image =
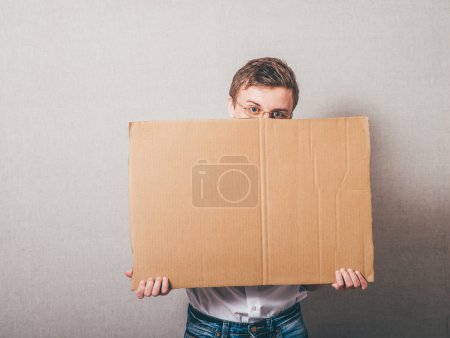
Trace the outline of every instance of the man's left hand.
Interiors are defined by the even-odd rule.
[[[358,271],[354,271],[351,269],[346,269],[342,268],[336,271],[336,283],[330,285],[338,291],[343,291],[349,289],[360,288],[364,290],[368,288],[368,283],[364,276]]]

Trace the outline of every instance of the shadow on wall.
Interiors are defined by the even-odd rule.
[[[396,155],[401,145],[392,145],[382,138],[384,124],[390,122],[368,117],[371,135],[371,170],[373,226],[375,282],[369,284],[368,291],[357,290],[336,292],[331,286],[309,294],[304,303],[303,309],[306,325],[312,337],[449,337],[449,316],[450,302],[448,297],[449,263],[448,231],[450,227],[450,191],[444,188],[447,183],[439,184],[439,177],[444,178],[443,173],[437,173],[432,170],[425,171],[428,175],[420,180],[415,179],[417,174],[410,170],[400,171],[402,158]],[[337,113],[317,114],[323,117],[331,117],[367,115],[366,109],[342,109]]]

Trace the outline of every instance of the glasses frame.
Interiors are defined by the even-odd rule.
[[[258,105],[254,105],[250,107],[244,107],[236,98],[236,102],[243,110],[245,115],[250,118],[260,118],[264,116],[265,114],[269,114],[269,118],[275,119],[282,120],[292,119],[293,114],[291,113],[290,112],[289,117],[283,118],[281,118],[271,117],[271,114],[277,111],[268,112],[261,109]],[[257,107],[262,113],[257,114],[259,115],[253,115],[253,114],[248,112],[247,110],[253,107]],[[278,111],[279,112],[285,115],[287,115],[283,112]]]

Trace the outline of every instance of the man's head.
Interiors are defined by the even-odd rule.
[[[228,110],[231,117],[238,118],[266,117],[279,118],[292,118],[292,113],[298,102],[299,94],[299,90],[294,73],[287,63],[277,58],[265,57],[251,60],[238,70],[234,76],[230,87],[228,101]]]

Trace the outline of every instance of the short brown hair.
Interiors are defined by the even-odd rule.
[[[233,101],[233,106],[236,106],[237,92],[243,87],[246,89],[251,86],[280,87],[284,87],[292,90],[293,104],[293,110],[296,106],[299,98],[299,90],[295,75],[291,68],[287,64],[285,61],[277,58],[266,57],[249,60],[243,67],[238,70],[234,76],[229,90],[229,94]]]

